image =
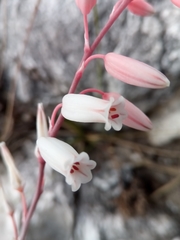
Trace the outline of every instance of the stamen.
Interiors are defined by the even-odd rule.
[[[120,117],[119,116],[119,114],[115,114],[110,117],[113,119]]]
[[[110,111],[116,111],[116,109],[117,108],[114,107],[110,108]]]
[[[78,162],[76,162],[73,164],[80,165],[80,163]]]
[[[79,168],[73,165],[73,169],[75,170],[79,170]]]
[[[70,171],[71,174],[75,172],[74,171],[72,168]]]

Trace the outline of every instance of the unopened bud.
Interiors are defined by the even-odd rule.
[[[78,7],[81,11],[83,15],[85,15],[89,14],[91,10],[96,4],[96,0],[76,0],[76,3]]]
[[[41,137],[48,137],[48,130],[46,117],[44,112],[43,105],[44,104],[40,103],[38,104],[37,113],[37,119],[36,123],[37,131],[37,139]]]
[[[9,175],[11,184],[13,188],[19,191],[22,191],[23,185],[22,186],[22,181],[20,175],[20,174],[14,163],[14,160],[10,152],[5,143],[6,142],[1,142],[0,144],[1,154],[7,168]]]

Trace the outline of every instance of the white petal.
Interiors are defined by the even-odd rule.
[[[68,94],[63,97],[62,104],[63,104],[62,109],[62,115],[67,119],[72,120],[70,121],[85,122],[102,122],[106,123],[108,117],[110,105],[109,101],[104,100],[94,97],[86,95],[80,94]]]
[[[91,170],[96,167],[96,162],[92,160],[89,160],[89,157],[87,153],[83,152],[82,153],[81,152],[77,158],[76,157],[76,162],[80,163],[77,166],[79,170],[72,172],[74,173],[67,172],[66,178],[66,182],[70,185],[72,185],[72,191],[77,191],[80,187],[82,183],[86,183],[92,180],[92,175]]]
[[[42,137],[37,140],[37,145],[39,149],[40,153],[43,158],[52,168],[61,173],[64,174],[64,170],[65,171],[71,166],[74,161],[74,160],[78,155],[78,153],[68,144],[55,138],[47,137],[48,138]]]

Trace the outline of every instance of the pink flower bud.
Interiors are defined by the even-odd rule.
[[[144,63],[134,59],[120,55],[113,53],[109,53],[105,55],[104,60],[104,64],[107,72],[113,76],[113,77],[118,79],[124,82],[132,85],[150,88],[162,88],[166,87],[170,85],[170,83],[166,76],[154,68]]]
[[[147,1],[141,0],[133,0],[128,6],[128,10],[137,15],[142,16],[146,16],[154,14],[155,11],[154,10],[153,6],[146,2]]]
[[[96,0],[76,0],[76,3],[78,7],[81,11],[83,15],[88,15],[93,7],[96,5]]]
[[[68,144],[55,138],[49,137],[42,137],[37,140],[37,145],[41,155],[43,158],[52,168],[66,177],[66,182],[70,185],[72,186],[72,191],[77,191],[80,187],[82,183],[86,183],[92,180],[92,175],[91,170],[95,168],[96,164],[95,161],[89,159],[89,157],[87,153],[83,152],[79,154],[78,154],[74,148],[73,148]]]
[[[175,5],[180,8],[180,0],[171,0],[171,2]]]
[[[1,142],[0,144],[1,154],[4,161],[6,165],[7,169],[9,173],[10,181],[13,188],[17,190],[22,191],[23,185],[22,186],[22,181],[20,175],[20,174],[14,163],[14,160],[10,152],[6,146],[5,142]]]

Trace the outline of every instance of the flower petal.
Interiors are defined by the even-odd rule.
[[[74,148],[73,148],[68,144],[55,138],[49,137],[42,137],[37,140],[37,145],[39,149],[39,151],[43,159],[55,170],[59,172],[64,175],[66,175],[65,174],[68,168],[69,170],[72,164],[73,164],[74,160],[78,155]]]
[[[128,113],[128,117],[123,120],[123,124],[132,128],[134,128],[138,130],[147,131],[151,129],[152,128],[152,124],[149,118],[138,108],[126,99],[125,100],[125,108]]]
[[[79,155],[76,159],[77,162],[75,163],[77,168],[77,170],[72,173],[70,172],[68,172],[66,178],[66,182],[71,185],[72,185],[72,191],[77,191],[80,187],[82,183],[86,183],[92,180],[92,175],[91,170],[95,168],[96,164],[96,162],[92,160],[89,160],[89,157],[87,153],[83,152],[79,154]]]
[[[62,102],[62,115],[67,119],[72,121],[83,122],[101,122],[103,123],[107,121],[109,109],[111,104],[107,101],[94,97],[82,94],[68,94],[63,97]]]

